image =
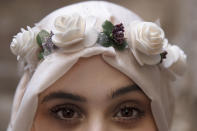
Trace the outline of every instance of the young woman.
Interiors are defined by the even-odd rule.
[[[162,29],[155,23],[149,22],[145,22],[135,14],[124,8],[111,3],[94,1],[95,2],[85,2],[72,5],[62,8],[50,14],[38,23],[33,28],[27,27],[27,30],[23,30],[15,36],[11,44],[11,50],[16,55],[24,70],[24,74],[18,86],[14,100],[11,120],[7,131],[166,131],[170,130],[173,112],[173,97],[171,93],[170,81],[175,78],[176,74],[181,75],[186,64],[186,56],[182,50],[177,46],[169,44]]]

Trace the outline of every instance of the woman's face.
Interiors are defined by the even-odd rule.
[[[45,91],[39,95],[39,102],[38,107],[32,128],[32,131],[157,131],[156,126],[154,122],[150,107],[150,101],[147,97],[132,80],[116,69],[105,63],[101,56],[94,56],[89,58],[81,58],[76,65],[71,68],[68,72]]]

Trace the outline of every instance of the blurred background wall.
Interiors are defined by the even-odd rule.
[[[173,89],[175,93],[176,99],[176,108],[174,121],[173,126],[173,131],[196,131],[197,127],[196,120],[197,122],[197,70],[195,69],[197,66],[197,61],[195,57],[197,56],[197,43],[196,45],[197,37],[197,0],[107,0],[124,6],[130,9],[136,13],[147,21],[155,21],[159,18],[169,40],[172,43],[178,44],[185,51],[188,56],[188,71],[183,78],[179,78],[175,85],[176,85]],[[13,97],[15,89],[19,80],[19,76],[17,72],[17,62],[15,56],[12,55],[9,49],[9,46],[13,36],[20,31],[21,27],[32,26],[46,15],[56,9],[83,0],[39,0],[31,0],[33,1],[25,0],[1,0],[0,3],[0,70],[0,131],[5,131],[9,120],[12,102]]]

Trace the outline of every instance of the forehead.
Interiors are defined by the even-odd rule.
[[[125,75],[105,62],[101,56],[97,55],[98,56],[94,56],[87,58],[80,58],[78,62],[65,74],[51,86],[50,86],[44,94],[48,94],[50,92],[58,91],[62,91],[79,94],[83,95],[87,95],[94,97],[94,96],[99,94],[100,95],[102,94],[103,96],[110,92],[113,89],[119,88],[133,83],[134,82]]]

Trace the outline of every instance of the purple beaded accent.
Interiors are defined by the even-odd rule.
[[[166,51],[164,51],[164,52],[160,54],[161,58],[161,59],[160,63],[162,63],[164,58],[165,60],[167,57],[168,52]]]
[[[51,53],[54,49],[57,49],[57,47],[52,41],[52,36],[54,35],[53,32],[51,32],[45,43],[42,44],[44,50],[46,50]]]
[[[113,30],[112,33],[113,38],[116,43],[121,44],[125,41],[124,34],[124,30],[125,32],[124,27],[122,23],[115,25]]]

